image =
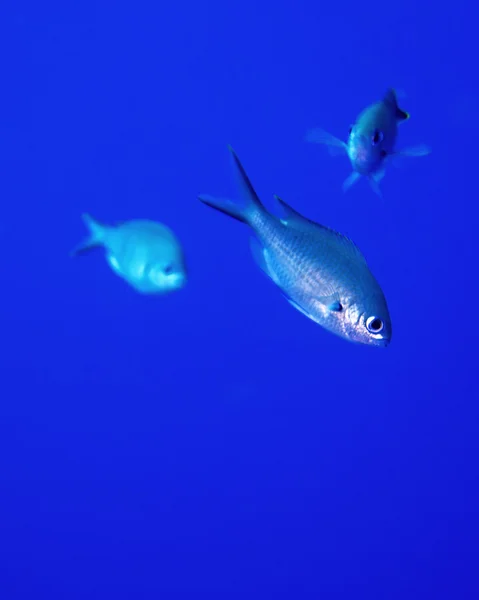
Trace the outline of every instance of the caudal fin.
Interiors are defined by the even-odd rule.
[[[219,211],[239,221],[247,224],[248,220],[245,207],[240,206],[235,202],[231,200],[223,198],[220,198],[205,194],[199,194],[198,199],[206,205]]]
[[[89,236],[73,249],[70,253],[71,258],[79,255],[87,253],[103,244],[104,240],[105,227],[93,218],[90,214],[85,213],[81,216],[84,222],[89,231]]]
[[[386,93],[384,97],[383,101],[390,106],[393,110],[398,121],[404,121],[410,119],[410,114],[399,107],[397,98],[396,89],[390,88]]]
[[[243,193],[245,201],[243,204],[227,199],[217,198],[207,194],[199,194],[198,199],[205,204],[237,220],[250,225],[256,212],[266,210],[262,204],[243,167],[239,159],[231,146],[228,146],[236,169],[239,176],[240,187]]]

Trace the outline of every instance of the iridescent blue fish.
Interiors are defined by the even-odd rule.
[[[182,247],[173,232],[163,224],[148,220],[133,220],[113,225],[102,224],[89,215],[84,213],[83,219],[90,233],[89,237],[72,251],[71,255],[76,256],[86,253],[95,248],[102,247],[106,250],[106,259],[112,270],[138,292],[145,294],[165,294],[183,288],[187,281],[187,274]]]
[[[248,225],[254,232],[253,252],[258,265],[277,286],[293,307],[327,330],[352,342],[383,347],[388,345],[392,334],[391,321],[385,297],[359,249],[351,240],[338,232],[309,220],[276,196],[285,213],[285,218],[281,219],[270,213],[261,202],[236,154],[230,148],[246,200],[244,207],[237,202],[200,194],[199,199],[206,204]]]
[[[350,127],[347,141],[345,142],[319,128],[310,130],[306,136],[306,141],[327,145],[341,153],[346,153],[350,160],[353,171],[343,184],[343,190],[347,191],[361,176],[367,177],[374,191],[381,197],[379,184],[385,173],[385,166],[391,158],[402,156],[424,156],[430,153],[430,148],[424,145],[399,150],[395,149],[398,128],[398,124],[409,119],[410,115],[399,107],[396,94],[393,89],[389,89],[383,99],[367,107],[358,117],[355,123]]]

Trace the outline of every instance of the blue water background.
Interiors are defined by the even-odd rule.
[[[0,108],[0,263],[1,267],[0,424],[0,599],[323,600],[472,600],[478,597],[478,325],[477,142],[479,131],[476,6],[464,0],[441,7],[436,3],[210,1],[118,3],[86,0],[82,2],[5,2],[0,10],[1,83]],[[251,259],[246,227],[198,203],[197,193],[238,196],[226,144],[232,144],[268,207],[276,193],[309,217],[351,236],[361,248],[387,296],[393,323],[393,341],[386,350],[353,345],[325,331],[291,308]],[[67,254],[86,234],[80,215],[86,211],[106,223],[141,217],[163,221],[176,231],[187,253],[191,280],[185,290],[164,299],[140,296],[110,271],[101,252],[73,260]],[[347,160],[303,141],[306,130],[319,126],[342,138],[360,109],[381,97],[390,85],[402,91],[401,104],[412,118],[401,126],[398,147],[429,143],[433,154],[389,168],[381,184],[384,199],[376,197],[364,179],[344,195],[340,186],[351,170]]]

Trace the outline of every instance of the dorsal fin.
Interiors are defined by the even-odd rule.
[[[275,199],[280,203],[286,214],[286,219],[282,219],[282,222],[301,231],[315,233],[323,232],[333,236],[345,247],[352,256],[359,257],[365,262],[364,256],[354,242],[346,236],[330,228],[313,221],[307,218],[302,215],[283,200],[279,196],[275,195]]]
[[[283,200],[283,199],[276,195],[274,197],[282,207],[286,214],[286,219],[282,220],[282,221],[292,225],[300,228],[305,226],[314,227],[322,227],[322,226],[310,220],[302,215]]]

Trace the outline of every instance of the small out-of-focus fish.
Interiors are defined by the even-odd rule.
[[[306,316],[328,330],[350,341],[375,346],[385,346],[389,343],[392,333],[390,316],[384,294],[371,272],[362,254],[351,240],[337,232],[307,219],[276,196],[286,214],[285,220],[280,219],[268,212],[257,195],[244,169],[234,151],[230,148],[247,202],[243,207],[230,200],[215,198],[208,195],[200,195],[199,199],[206,204],[248,225],[255,233],[256,239],[252,248],[257,262],[270,279],[277,285],[292,305]]]
[[[355,124],[350,126],[347,143],[319,128],[310,130],[306,136],[306,141],[330,146],[332,152],[346,153],[350,160],[353,171],[343,184],[343,190],[347,191],[362,175],[368,177],[372,188],[381,197],[379,184],[385,173],[384,167],[390,157],[401,156],[424,156],[430,153],[430,148],[424,145],[398,150],[394,149],[397,136],[398,124],[409,119],[410,115],[399,107],[394,89],[389,89],[383,99],[367,107],[357,118]]]
[[[102,224],[87,214],[83,214],[83,219],[90,233],[90,237],[72,251],[71,255],[76,256],[101,246],[105,248],[107,261],[114,272],[126,281],[138,292],[146,294],[165,294],[181,288],[186,284],[187,276],[183,251],[179,242],[171,230],[163,224],[148,220],[133,220],[113,225]]]

